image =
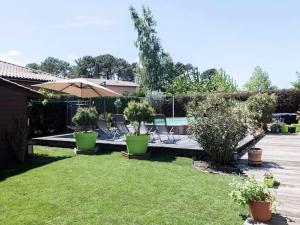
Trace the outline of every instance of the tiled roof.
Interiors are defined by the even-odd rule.
[[[90,79],[86,79],[88,80],[99,85],[103,84],[105,82],[107,86],[117,86],[134,87],[138,87],[139,85],[133,82],[117,80],[110,80],[100,79],[96,79],[88,78]]]
[[[12,79],[33,80],[40,81],[53,81],[59,80],[63,79],[52,74],[37,70],[21,66],[6,62],[0,60],[0,77],[6,78],[7,79],[11,78]]]

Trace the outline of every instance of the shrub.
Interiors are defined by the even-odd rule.
[[[27,149],[28,129],[27,118],[23,117],[20,118],[14,118],[14,127],[6,131],[2,134],[0,138],[9,145],[10,148],[9,148],[18,163],[23,163],[26,157]]]
[[[150,91],[149,93],[148,91],[145,97],[146,101],[158,112],[160,113],[162,108],[161,108],[164,103],[165,99],[165,96],[163,92],[159,91]]]
[[[225,164],[231,160],[233,151],[235,150],[238,144],[246,135],[247,127],[244,122],[245,120],[245,115],[240,105],[236,101],[228,99],[227,100],[217,95],[209,95],[206,100],[205,100],[200,103],[196,101],[189,104],[187,108],[188,114],[189,133],[194,137],[208,155],[211,161],[218,163]]]
[[[267,123],[271,122],[272,120],[272,113],[275,111],[276,107],[276,102],[277,98],[276,98],[275,94],[269,95],[265,93],[266,94],[257,94],[250,97],[247,101],[247,107],[249,112],[248,115],[248,121],[254,133],[261,128],[263,131],[267,131]]]
[[[119,111],[119,107],[120,109],[122,107],[122,103],[120,98],[117,98],[114,102],[114,104],[117,110],[117,115]]]
[[[274,203],[275,199],[275,195],[262,183],[260,183],[257,181],[252,177],[248,178],[245,178],[241,180],[243,181],[238,181],[234,180],[230,185],[233,189],[230,195],[233,201],[243,206],[250,204],[253,201],[261,201]]]
[[[83,108],[79,107],[76,113],[72,119],[72,121],[75,125],[76,126],[76,130],[81,130],[86,131],[94,128],[98,119],[98,113],[95,107],[85,108]]]
[[[144,102],[140,103],[141,102],[137,102],[131,101],[133,102],[129,102],[127,107],[125,108],[124,113],[127,119],[135,125],[136,123],[136,126],[134,126],[134,134],[136,135],[140,135],[140,131],[141,123],[144,122],[152,122],[154,118],[154,110],[148,103]]]

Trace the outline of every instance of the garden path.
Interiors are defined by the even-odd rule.
[[[300,225],[300,134],[291,134],[287,135],[266,135],[256,146],[263,149],[263,163],[261,167],[252,167],[247,165],[247,153],[239,161],[239,167],[248,175],[254,175],[257,179],[262,180],[265,172],[270,170],[276,175],[276,180],[280,183],[276,188],[278,204],[277,207],[277,212],[279,215],[275,216],[268,224],[298,224]],[[245,224],[252,224],[246,221]]]

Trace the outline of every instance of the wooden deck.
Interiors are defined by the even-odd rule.
[[[254,175],[257,179],[262,180],[265,172],[271,170],[275,175],[277,180],[281,184],[276,188],[278,204],[277,211],[278,215],[273,218],[275,219],[266,224],[300,224],[300,135],[297,134],[293,135],[266,135],[256,146],[263,149],[263,163],[262,167],[250,167],[247,163],[247,154],[243,156],[239,163],[239,167],[248,175]],[[245,224],[254,224],[246,221]]]
[[[166,136],[162,137],[163,143],[156,137],[155,141],[149,142],[148,149],[152,152],[164,152],[177,155],[184,156],[192,156],[204,154],[203,150],[199,144],[187,135],[174,135],[176,141],[175,143],[168,141]],[[75,141],[73,134],[64,134],[60,135],[50,136],[36,138],[32,138],[35,145],[40,145],[56,147],[68,147],[72,148],[76,146]],[[101,138],[97,138],[96,143],[99,149],[115,151],[121,151],[126,150],[126,144],[123,137],[118,138],[114,140],[110,139]],[[242,150],[247,144],[253,140],[252,136],[249,135],[239,143],[238,148]]]

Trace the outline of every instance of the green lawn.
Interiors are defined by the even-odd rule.
[[[66,224],[76,224],[80,225],[93,224],[189,224],[241,225],[243,221],[240,214],[247,211],[232,203],[228,195],[229,191],[228,185],[234,177],[200,173],[191,167],[191,158],[153,157],[149,160],[128,160],[124,158],[117,152],[91,156],[86,155],[74,156],[70,149],[36,147],[35,151],[39,155],[24,165],[14,170],[0,171],[0,225],[32,224],[36,225],[43,224],[61,225]]]

